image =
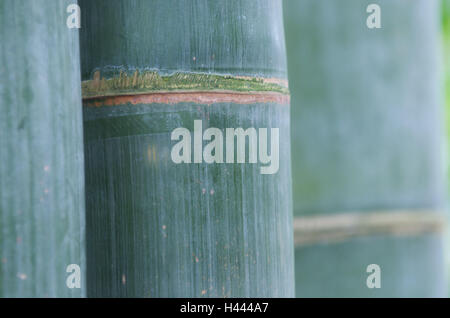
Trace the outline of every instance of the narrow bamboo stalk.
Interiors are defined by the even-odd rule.
[[[0,5],[0,201],[0,297],[75,297],[85,295],[84,192],[83,149],[78,30],[66,28],[66,7],[75,1],[19,0],[1,0]],[[65,281],[71,273],[79,276],[70,281],[76,283],[80,278],[81,288],[68,288]],[[81,271],[65,272],[70,264],[78,265]]]

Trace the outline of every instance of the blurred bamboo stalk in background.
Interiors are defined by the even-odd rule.
[[[438,1],[379,0],[382,28],[370,30],[366,25],[366,9],[373,1],[285,0],[284,7],[290,86],[292,97],[292,145],[296,283],[296,296],[409,297],[446,296],[442,241],[445,178],[442,147],[444,140],[441,119],[438,52],[439,18]],[[369,275],[366,271],[369,264],[378,264],[381,270],[381,288],[368,288],[365,281]]]
[[[161,0],[95,1],[80,1],[83,14],[83,27],[81,31],[82,71],[84,106],[86,172],[88,296],[143,297],[280,297],[294,295],[289,114],[281,1],[266,0],[254,1]],[[262,175],[258,164],[207,163],[175,164],[171,159],[171,132],[184,126],[193,132],[194,120],[202,120],[203,129],[214,126],[225,132],[225,128],[279,128],[279,170],[273,174]]]
[[[1,0],[0,5],[0,61],[1,65],[0,90],[0,291],[0,297],[77,297],[85,295],[84,276],[85,263],[84,234],[84,188],[82,120],[78,29],[68,29],[66,22],[66,7],[77,1],[13,0]],[[70,264],[77,264],[82,272],[72,271],[80,277],[81,288],[69,289],[65,281],[70,274],[65,271]]]

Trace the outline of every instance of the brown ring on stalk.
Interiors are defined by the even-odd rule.
[[[320,243],[339,243],[353,238],[380,235],[405,236],[411,236],[425,234],[441,233],[445,228],[446,224],[446,220],[443,213],[422,210],[412,211],[394,210],[392,211],[381,211],[361,213],[341,213],[334,215],[328,215],[305,217],[295,217],[293,222],[294,228],[294,241],[296,246],[302,246]]]
[[[191,92],[181,91],[183,92],[158,92],[143,94],[137,94],[110,96],[91,97],[83,98],[84,105],[89,107],[112,106],[130,104],[134,105],[139,104],[174,104],[186,102],[209,105],[219,103],[253,104],[258,103],[274,103],[282,105],[289,105],[291,96],[275,92],[268,92],[262,93],[254,92],[245,93],[225,91],[223,92],[214,92],[210,91],[206,92],[197,91]]]

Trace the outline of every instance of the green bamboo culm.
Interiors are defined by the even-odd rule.
[[[289,110],[283,26],[281,1],[266,0],[222,1],[159,0],[105,1],[80,1],[82,12],[81,48],[86,170],[88,293],[88,297],[273,297],[294,296]],[[171,139],[173,130],[184,127],[193,133],[195,120],[201,121],[202,129],[219,128],[225,138],[226,128],[268,128],[269,140],[272,128],[279,128],[279,145],[269,146],[274,154],[274,146],[279,146],[279,168],[274,174],[261,174],[261,163],[249,163],[249,143],[245,163],[204,163],[174,163],[171,156],[172,148],[177,142]],[[193,153],[188,158],[194,160],[197,154]],[[225,162],[225,140],[222,154]]]
[[[381,10],[381,28],[367,28],[366,20],[375,11],[365,12],[373,1],[333,0],[288,0],[283,3],[288,59],[289,80],[292,97],[292,142],[296,292],[297,297],[313,296],[370,297],[438,297],[446,295],[442,239],[445,179],[442,157],[443,133],[441,118],[438,52],[439,44],[439,1],[376,0]],[[375,268],[371,264],[379,265],[379,271]]]
[[[0,297],[79,297],[85,295],[84,277],[85,263],[84,232],[85,224],[82,119],[78,30],[66,27],[67,6],[77,1],[26,0],[2,0],[0,4],[0,59],[1,63],[0,92],[0,289]],[[74,287],[80,278],[80,288],[68,288],[66,281],[70,274],[75,274],[68,285]],[[70,264],[78,265],[80,270],[69,267],[70,273],[65,272]]]

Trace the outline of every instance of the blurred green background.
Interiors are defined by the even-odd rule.
[[[447,178],[450,182],[450,0],[441,0],[441,11],[442,33],[441,35],[442,39],[442,62],[443,68],[442,77],[444,85],[445,99],[445,112],[446,142],[446,160]],[[450,234],[447,228],[446,235],[446,257],[447,277],[449,282],[448,286],[450,291]],[[450,222],[450,216],[447,212],[448,219]]]

